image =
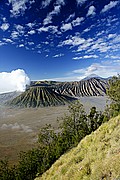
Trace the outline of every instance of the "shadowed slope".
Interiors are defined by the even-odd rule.
[[[39,107],[52,106],[63,105],[73,100],[75,100],[76,99],[67,96],[61,95],[53,91],[51,88],[47,87],[35,86],[37,87],[31,87],[23,93],[9,102],[9,105],[23,107]]]
[[[111,180],[116,179],[116,180],[120,179],[120,140],[119,136],[120,132],[120,115],[103,124],[101,127],[90,135],[86,136],[78,145],[76,148],[74,148],[69,152],[64,155],[58,160],[54,163],[52,167],[45,173],[44,173],[42,177],[36,178],[36,180],[89,180],[103,180],[101,179],[107,180],[107,179]]]

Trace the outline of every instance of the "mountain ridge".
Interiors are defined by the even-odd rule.
[[[26,91],[22,93],[17,97],[13,98],[9,103],[8,101],[8,105],[23,107],[41,107],[50,106],[63,105],[67,103],[65,102],[69,102],[72,100],[78,99],[79,97],[90,96],[105,96],[106,94],[106,89],[109,87],[108,80],[101,79],[97,78],[91,78],[87,80],[76,81],[72,82],[67,82],[47,81],[32,81],[30,86],[28,87],[27,87]]]

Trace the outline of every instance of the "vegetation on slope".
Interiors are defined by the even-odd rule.
[[[20,154],[20,158],[17,166],[13,167],[9,167],[7,163],[8,162],[1,161],[0,166],[0,178],[4,180],[19,180],[17,179],[24,180],[33,180],[36,176],[36,174],[42,175],[45,171],[49,169],[54,162],[64,153],[78,144],[80,140],[88,134],[95,130],[101,125],[104,120],[104,116],[99,112],[97,111],[95,107],[91,108],[90,113],[87,115],[84,110],[83,106],[79,101],[75,101],[74,103],[69,106],[69,115],[65,115],[61,120],[60,118],[59,128],[57,132],[54,129],[51,125],[48,125],[40,130],[38,137],[38,147],[28,151],[28,152]]]
[[[110,84],[109,88],[107,88],[107,94],[112,101],[111,105],[110,106],[106,111],[108,110],[109,114],[109,117],[114,117],[118,115],[119,113],[120,115],[120,75],[116,76],[113,77],[113,78],[109,80],[109,84]]]
[[[9,105],[23,107],[41,107],[52,106],[65,105],[65,104],[70,102],[76,99],[67,96],[61,95],[55,92],[49,87],[39,86],[34,86],[36,87],[31,87],[28,89],[23,93],[9,102]]]
[[[78,179],[83,180],[94,180],[92,179],[98,180],[107,179],[111,180],[116,179],[116,180],[120,179],[120,140],[119,136],[120,132],[120,114],[119,116],[112,119],[109,122],[105,123],[97,130],[90,135],[86,136],[78,145],[77,147],[72,149],[69,153],[67,153],[64,155],[58,160],[56,162],[43,176],[35,180],[57,180],[61,179],[68,180],[74,180]]]

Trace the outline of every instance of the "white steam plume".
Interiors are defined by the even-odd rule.
[[[21,92],[25,91],[26,87],[26,85],[29,85],[30,84],[30,80],[29,78],[23,69],[16,69],[18,70],[14,70],[10,72],[0,72],[0,94],[3,93],[15,91],[23,91]]]

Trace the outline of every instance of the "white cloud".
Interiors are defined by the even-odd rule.
[[[116,35],[114,39],[113,38],[113,43],[120,43],[120,35]]]
[[[78,5],[80,5],[84,4],[87,0],[76,0]]]
[[[120,1],[109,1],[111,2],[107,5],[105,5],[101,12],[103,13],[107,11],[116,6],[119,2]]]
[[[11,12],[13,16],[17,16],[24,13],[27,8],[26,4],[27,4],[28,2],[29,6],[36,1],[33,0],[7,0],[10,2],[8,3],[12,5],[12,9],[9,11]]]
[[[43,1],[42,2],[42,8],[45,8],[50,5],[50,4],[52,0],[45,0]]]
[[[40,28],[39,27],[38,32],[48,32],[48,31],[52,33],[53,33],[53,34],[58,32],[58,27],[56,26],[50,26],[44,27],[44,26]]]
[[[54,10],[48,14],[46,18],[44,19],[43,24],[46,25],[51,23],[52,22],[52,18],[55,14],[56,15],[60,13],[61,5],[56,5],[55,7],[54,5]]]
[[[84,18],[82,17],[77,17],[76,19],[72,21],[72,25],[75,26],[76,26],[80,25],[83,20],[84,22]]]
[[[111,39],[116,37],[118,35],[114,34],[109,34],[108,37],[108,39]]]
[[[67,45],[77,46],[84,43],[85,41],[85,39],[77,36],[71,36],[70,38],[60,43],[58,46],[62,46]]]
[[[44,19],[43,24],[43,25],[47,25],[51,23],[52,23],[52,16],[48,14],[46,18]]]
[[[92,50],[96,50],[100,52],[106,52],[111,49],[111,46],[107,45],[107,43],[103,43],[105,42],[101,43],[95,43],[97,44],[93,43],[95,44],[89,49]]]
[[[13,124],[3,124],[0,128],[0,129],[5,130],[18,130],[23,132],[30,133],[32,132],[32,129],[30,127],[23,124],[18,124],[17,122]]]
[[[63,32],[70,30],[72,30],[72,25],[73,27],[76,26],[80,25],[83,20],[84,22],[84,18],[82,17],[77,17],[76,19],[71,22],[64,24],[62,24],[61,29]]]
[[[57,54],[52,57],[55,58],[56,58],[64,56],[64,54],[60,54],[62,53],[58,54]]]
[[[70,30],[72,30],[72,26],[71,23],[66,23],[68,24],[64,24],[61,26],[61,30],[64,32]]]
[[[72,59],[76,60],[83,59],[87,59],[98,58],[98,56],[96,55],[83,55],[85,56],[75,57]]]
[[[120,61],[119,63],[118,61],[116,65],[113,61],[113,63],[109,65],[108,63],[108,65],[104,65],[104,63],[95,63],[91,65],[86,68],[74,70],[73,73],[74,74],[80,74],[82,78],[83,78],[92,74],[97,74],[97,75],[105,78],[116,75],[120,72],[120,66],[117,65],[120,65]]]
[[[36,43],[32,42],[28,42],[28,45],[34,45]]]
[[[47,25],[53,22],[52,21],[53,16],[59,14],[61,9],[61,6],[65,5],[65,4],[64,0],[57,0],[56,3],[55,7],[54,5],[54,10],[50,12],[47,16],[43,21],[43,25]]]
[[[95,14],[96,8],[94,6],[90,6],[88,11],[87,16],[91,16],[92,14],[92,16],[96,14],[96,12]]]
[[[8,24],[10,23],[3,23],[0,28],[4,31],[8,30],[10,25]]]
[[[30,23],[26,24],[29,28],[31,28],[36,24],[34,23]]]
[[[116,55],[113,55],[109,57],[112,59],[120,59],[120,56]]]
[[[13,43],[13,41],[11,39],[7,38],[3,38],[3,42],[4,41],[7,43]]]
[[[19,25],[15,25],[16,30],[21,34],[24,34],[24,27],[23,26],[18,24]]]
[[[86,28],[86,30],[85,28],[83,32],[88,32],[92,29],[89,28]]]
[[[65,0],[56,0],[56,4],[61,5],[63,5],[64,7],[65,3]]]
[[[35,34],[35,30],[31,30],[27,33],[31,35]]]
[[[6,43],[5,42],[1,42],[0,40],[0,46],[6,45]]]
[[[75,17],[75,13],[74,13],[70,15],[69,16],[65,21],[66,22],[70,21]]]
[[[2,18],[3,22],[6,22],[7,21],[6,17],[4,17]]]
[[[21,69],[16,69],[18,70],[14,70],[10,72],[1,72],[0,75],[0,93],[10,92],[15,91],[24,91],[26,87],[26,85],[30,83],[30,79],[29,78],[25,72],[25,71]]]
[[[19,35],[19,32],[15,31],[14,30],[11,34],[11,38],[13,39],[17,39]]]
[[[19,47],[24,47],[24,44],[20,44]]]

